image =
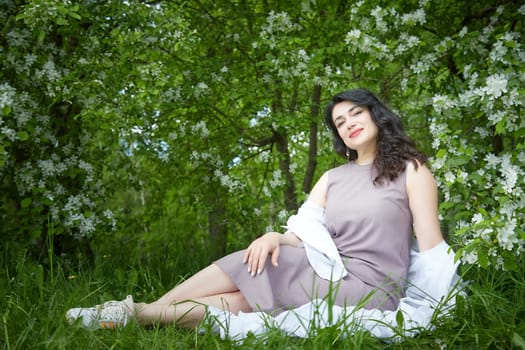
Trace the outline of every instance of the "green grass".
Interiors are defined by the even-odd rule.
[[[126,268],[114,268],[116,260],[109,257],[102,258],[89,268],[84,267],[70,268],[68,264],[55,257],[47,267],[35,262],[22,252],[3,251],[0,283],[2,300],[0,304],[0,346],[4,349],[214,349],[236,348],[241,349],[384,349],[525,349],[525,274],[523,269],[514,273],[488,270],[471,269],[464,275],[469,282],[467,289],[468,297],[459,299],[453,317],[438,321],[435,330],[424,332],[414,338],[408,338],[396,343],[388,344],[372,337],[366,332],[359,332],[350,337],[343,338],[336,328],[323,329],[309,339],[302,339],[285,336],[277,330],[271,330],[265,338],[251,336],[240,342],[223,340],[210,332],[200,334],[196,331],[170,327],[141,328],[133,322],[123,329],[115,330],[91,330],[69,325],[65,322],[64,314],[68,308],[76,306],[88,306],[112,299],[122,299],[127,294],[133,294],[136,300],[151,301],[160,296],[182,277],[161,264],[144,267],[133,265]]]

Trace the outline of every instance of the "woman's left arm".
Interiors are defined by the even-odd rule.
[[[424,165],[419,165],[417,170],[410,161],[407,165],[406,187],[409,201],[409,205],[413,219],[413,226],[418,243],[419,251],[424,251],[432,248],[438,244],[443,240],[442,234],[440,229],[438,213],[438,203],[437,186],[431,171]]]

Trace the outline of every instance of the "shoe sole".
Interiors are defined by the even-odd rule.
[[[100,328],[105,329],[114,329],[121,326],[121,325],[115,322],[107,321],[99,321],[99,324]]]

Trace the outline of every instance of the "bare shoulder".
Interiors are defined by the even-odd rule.
[[[309,195],[308,199],[312,201],[321,207],[325,208],[326,196],[326,191],[328,183],[328,175],[329,171],[326,171],[319,179],[314,186],[311,191]]]
[[[436,187],[436,183],[433,175],[430,169],[424,164],[418,163],[417,170],[413,162],[408,162],[407,167],[406,174],[407,172],[406,179],[407,189],[416,187],[425,186]]]

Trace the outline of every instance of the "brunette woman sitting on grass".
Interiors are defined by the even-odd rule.
[[[414,233],[420,252],[433,248],[443,240],[438,221],[437,188],[432,174],[425,165],[426,157],[420,153],[405,132],[400,118],[372,93],[363,89],[353,89],[335,95],[326,108],[325,121],[333,133],[335,151],[349,161],[345,164],[326,171],[314,186],[306,202],[288,222],[288,229],[285,233],[269,232],[256,239],[245,249],[223,257],[181,283],[153,303],[135,303],[130,295],[122,301],[112,301],[90,308],[75,308],[67,311],[66,317],[71,323],[80,318],[85,327],[110,327],[123,326],[133,318],[141,325],[162,324],[174,324],[186,327],[197,327],[206,315],[208,305],[235,313],[241,312],[263,311],[273,315],[306,304],[314,299],[330,297],[335,305],[346,306],[363,303],[366,309],[395,310],[403,293],[409,265],[409,251]]]

